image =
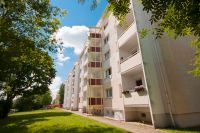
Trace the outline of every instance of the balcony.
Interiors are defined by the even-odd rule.
[[[84,60],[83,66],[86,66],[88,63],[89,59],[88,58]]]
[[[88,104],[91,105],[103,105],[103,99],[101,98],[88,98]]]
[[[119,48],[123,46],[125,44],[132,38],[133,40],[133,37],[136,41],[137,40],[136,35],[136,25],[137,24],[133,23],[127,28],[128,29],[124,31],[119,37],[118,42]]]
[[[100,62],[89,62],[88,65],[88,67],[95,68],[101,68],[102,67],[102,63]]]
[[[83,91],[87,91],[87,85],[84,85],[83,90]]]
[[[88,82],[89,85],[92,85],[97,86],[102,85],[102,79],[89,79]]]
[[[88,50],[88,52],[101,52],[101,48],[99,47],[90,47]]]
[[[124,96],[124,103],[125,107],[142,107],[148,105],[148,95],[145,87],[145,83],[143,74],[142,67],[138,67],[136,72],[135,70],[129,71],[129,72],[122,75],[122,92]]]
[[[140,65],[141,65],[142,61],[140,56],[141,56],[139,51],[137,54],[137,52],[133,54],[126,58],[121,61],[121,73],[125,73],[129,71],[130,70],[131,70]]]
[[[91,69],[88,74],[87,77],[91,79],[102,79],[103,77],[103,75],[101,71],[98,70],[100,69]]]
[[[85,72],[83,77],[86,78],[88,75],[88,71]]]

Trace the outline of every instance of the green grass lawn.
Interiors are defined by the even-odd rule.
[[[69,133],[120,133],[128,133],[125,130],[108,125],[80,116],[67,112],[62,111],[64,110],[59,109],[55,109],[53,110],[41,110],[26,112],[22,112],[16,113],[9,115],[9,117],[3,120],[0,120],[0,133],[23,133],[27,132],[48,133],[55,133],[53,132],[60,133],[64,132]]]
[[[171,133],[200,133],[200,127],[193,127],[195,128],[191,128],[179,129],[171,129],[173,128],[169,129],[165,129],[163,130]]]

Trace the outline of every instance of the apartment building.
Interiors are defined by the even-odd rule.
[[[78,76],[79,82],[79,88],[77,94],[78,104],[77,106],[79,111],[90,114],[101,115],[117,120],[142,122],[151,124],[155,127],[165,127],[169,126],[184,127],[195,126],[200,125],[200,78],[194,76],[188,73],[192,68],[191,62],[195,55],[194,49],[189,46],[192,37],[179,38],[175,40],[165,35],[159,39],[155,39],[154,35],[150,33],[145,36],[145,38],[140,38],[139,31],[145,28],[152,29],[153,27],[148,20],[150,19],[149,15],[142,10],[142,5],[135,0],[131,1],[130,13],[126,17],[126,19],[123,25],[119,24],[116,18],[111,13],[106,10],[97,24],[96,27],[91,27],[88,34],[88,38],[84,45],[84,48],[80,56],[79,63],[80,72]],[[66,95],[65,102],[70,104],[71,100],[70,96],[72,88],[70,84],[72,83],[70,73],[67,80],[68,88],[66,85]]]
[[[79,62],[76,62],[74,65],[74,66],[72,70],[69,74],[67,79],[65,83],[64,99],[63,106],[64,108],[72,110],[78,110],[79,102],[79,76],[80,71]]]

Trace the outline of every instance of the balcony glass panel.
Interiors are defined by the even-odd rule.
[[[102,67],[102,63],[100,62],[89,62],[88,65],[88,67],[98,68]]]
[[[101,52],[101,48],[99,47],[90,47],[88,51],[89,52]]]
[[[102,83],[102,79],[89,79],[89,85],[101,85]]]
[[[93,38],[101,38],[101,34],[99,33],[90,33],[90,37]]]
[[[103,103],[103,99],[101,98],[88,98],[89,104],[90,105],[102,105]]]

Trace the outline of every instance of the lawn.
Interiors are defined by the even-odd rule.
[[[191,128],[179,129],[171,129],[173,128],[169,129],[165,129],[163,130],[171,133],[200,133],[200,127],[193,127],[195,128]]]
[[[63,110],[59,109],[56,109],[52,110],[41,110],[26,112],[22,112],[16,113],[9,115],[9,117],[3,120],[0,120],[0,133],[25,133],[30,132],[35,133],[33,132],[42,133],[55,133],[53,132],[60,133],[64,132],[69,133],[120,133],[128,133],[128,132],[122,129],[118,128],[98,122],[84,117],[73,114],[68,112],[64,112]]]

